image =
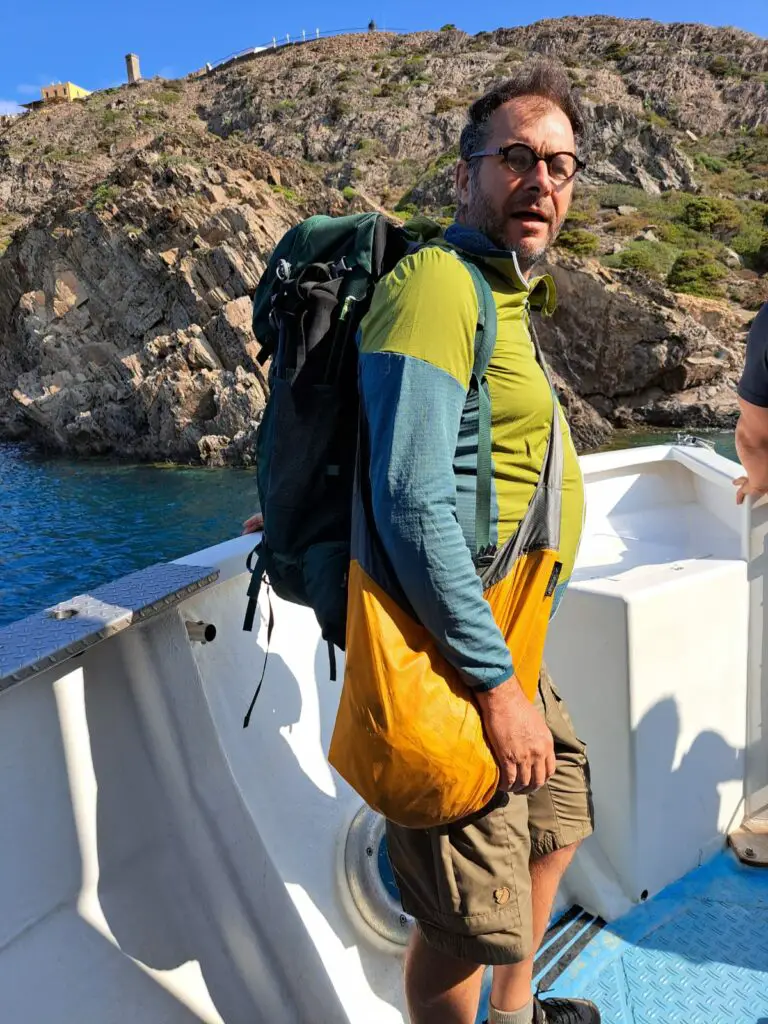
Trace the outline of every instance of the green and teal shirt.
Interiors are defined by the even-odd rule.
[[[467,269],[449,250],[428,246],[405,258],[379,283],[359,333],[361,402],[370,443],[369,490],[376,530],[399,585],[416,615],[469,685],[485,691],[510,678],[514,671],[509,650],[487,604],[471,555],[475,500],[475,440],[461,437],[461,420],[473,365],[478,306],[476,290]],[[513,254],[495,248],[485,236],[455,223],[445,234],[446,242],[474,257],[490,285],[497,308],[497,341],[486,375],[491,399],[493,476],[491,543],[501,546],[515,532],[532,497],[544,459],[556,399],[536,358],[528,329],[531,308],[551,315],[555,306],[555,284],[548,275],[525,281]],[[564,415],[558,405],[558,419],[564,442],[564,464],[561,539],[562,571],[554,605],[555,609],[571,574],[583,525],[584,495],[579,464]]]

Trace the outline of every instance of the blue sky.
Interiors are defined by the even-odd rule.
[[[432,29],[451,21],[470,33],[564,15],[609,14],[632,18],[647,17],[665,21],[697,21],[715,25],[731,24],[768,37],[768,0],[743,0],[729,5],[720,0],[550,0],[545,4],[508,5],[491,0],[424,2],[360,2],[310,3],[297,0],[284,4],[262,4],[231,0],[223,4],[191,0],[136,0],[119,4],[82,0],[67,5],[58,0],[0,0],[0,113],[16,109],[15,104],[39,97],[40,86],[55,80],[70,80],[91,90],[125,82],[124,54],[130,51],[139,53],[143,76],[177,77],[242,49],[268,42],[273,37],[325,30],[362,27],[374,16],[379,26],[403,30]]]

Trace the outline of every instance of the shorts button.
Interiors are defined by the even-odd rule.
[[[501,887],[494,890],[493,896],[496,903],[501,906],[505,905],[510,900],[510,890],[506,887]]]

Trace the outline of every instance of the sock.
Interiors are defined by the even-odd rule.
[[[516,1011],[508,1012],[500,1011],[490,1004],[489,1009],[489,1015],[487,1024],[532,1024],[533,1020],[533,1000],[531,999],[524,1007]]]

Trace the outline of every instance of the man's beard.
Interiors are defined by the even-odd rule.
[[[526,273],[545,257],[560,230],[560,225],[552,232],[544,246],[527,239],[517,243],[510,243],[505,236],[508,225],[509,218],[498,212],[491,203],[486,194],[480,189],[475,189],[471,201],[464,210],[467,224],[480,231],[499,248],[516,255],[519,267],[522,273]]]

